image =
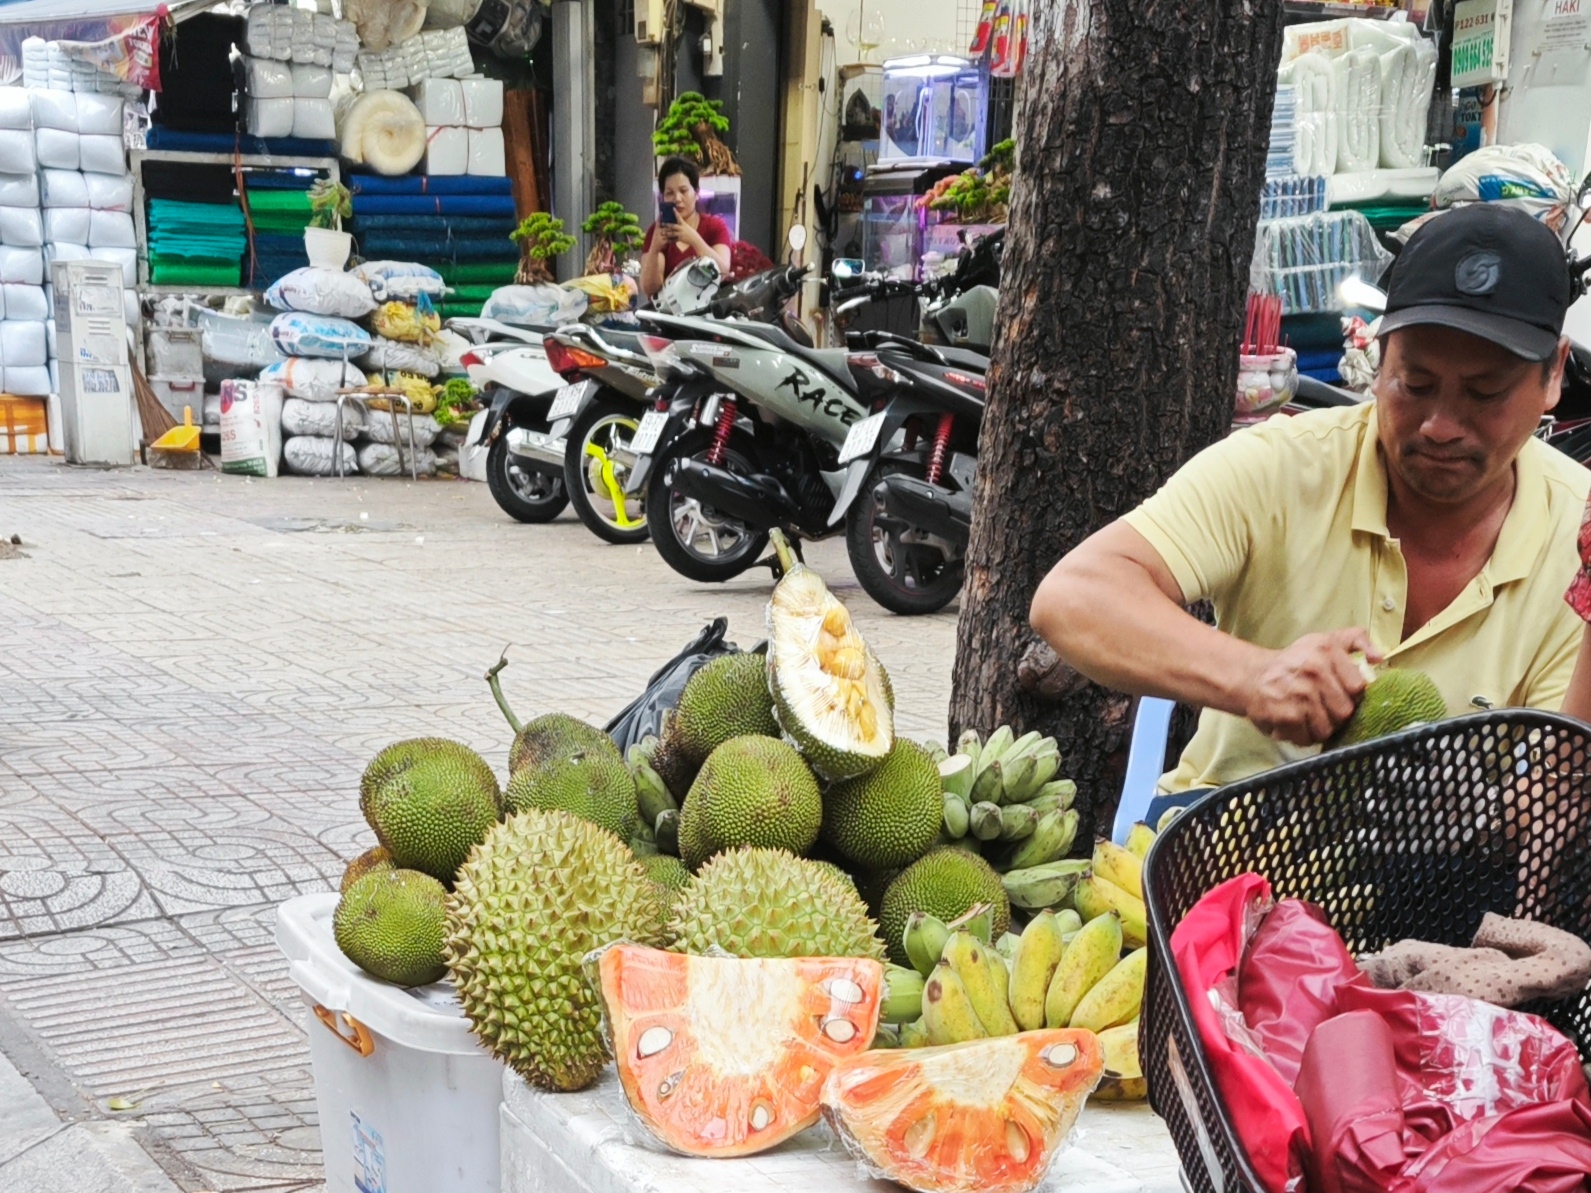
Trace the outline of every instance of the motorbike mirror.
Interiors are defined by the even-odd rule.
[[[805,226],[800,224],[794,224],[789,230],[787,236],[788,246],[792,252],[799,253],[807,246],[807,230]]]
[[[834,261],[831,268],[831,278],[838,282],[845,282],[860,276],[865,272],[865,262],[859,259],[845,258],[839,258]]]
[[[1373,312],[1383,312],[1386,306],[1386,294],[1374,285],[1354,276],[1349,276],[1338,285],[1338,295],[1345,308],[1357,308]]]

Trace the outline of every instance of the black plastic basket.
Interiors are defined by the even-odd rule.
[[[1459,717],[1270,771],[1209,794],[1173,821],[1146,857],[1144,877],[1151,951],[1140,1035],[1152,1106],[1167,1124],[1181,1158],[1186,1183],[1201,1193],[1262,1189],[1216,1089],[1169,947],[1172,930],[1203,895],[1231,877],[1254,871],[1269,879],[1277,898],[1298,897],[1319,905],[1356,956],[1406,938],[1467,946],[1486,911],[1538,921],[1591,938],[1591,728],[1566,718],[1524,709]],[[1569,999],[1522,1008],[1543,1015],[1575,1042],[1583,1058],[1591,1058],[1591,990]]]

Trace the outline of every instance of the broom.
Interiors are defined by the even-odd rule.
[[[139,367],[136,363],[130,363],[134,392],[143,433],[143,444],[146,446],[177,425],[176,421],[162,404]]]

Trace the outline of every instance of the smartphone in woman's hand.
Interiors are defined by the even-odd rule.
[[[663,225],[678,224],[677,210],[674,204],[666,201],[660,201],[658,222]]]

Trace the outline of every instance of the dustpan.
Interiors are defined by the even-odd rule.
[[[162,434],[150,447],[158,451],[197,453],[199,449],[200,429],[192,424],[192,408],[185,405],[183,423]]]

